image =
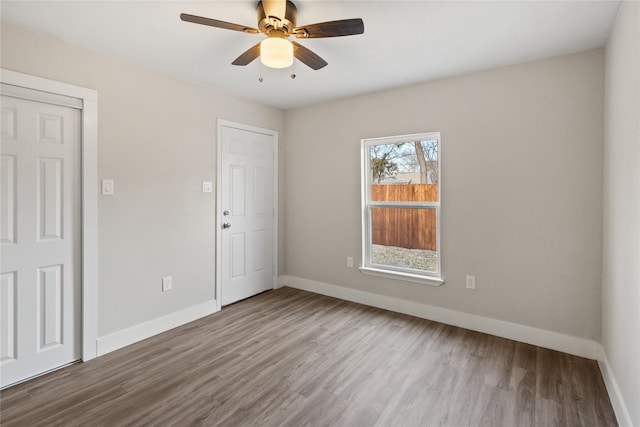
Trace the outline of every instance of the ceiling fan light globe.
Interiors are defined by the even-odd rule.
[[[272,68],[285,68],[290,67],[293,63],[293,44],[284,38],[276,37],[272,37],[264,40],[260,43],[260,58],[263,65]]]

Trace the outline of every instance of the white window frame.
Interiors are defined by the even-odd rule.
[[[424,133],[377,138],[361,139],[361,185],[362,241],[362,265],[358,268],[364,274],[414,282],[435,286],[440,286],[445,282],[442,273],[441,248],[441,187],[442,183],[441,166],[442,161],[441,142],[441,136],[439,132],[428,132]],[[405,202],[371,201],[371,190],[372,178],[370,160],[370,146],[396,143],[429,140],[438,140],[438,202]],[[371,225],[371,214],[372,208],[403,208],[436,209],[436,244],[438,271],[434,272],[371,263],[372,234]]]

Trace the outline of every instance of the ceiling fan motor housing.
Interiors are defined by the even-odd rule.
[[[268,35],[269,37],[274,36],[287,37],[287,35],[293,33],[293,29],[296,27],[297,17],[297,9],[293,2],[287,0],[286,2],[285,17],[266,16],[262,1],[258,2],[257,8],[258,14],[258,27],[260,31]]]

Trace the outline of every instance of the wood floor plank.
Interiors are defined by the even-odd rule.
[[[0,392],[0,425],[5,426],[132,426],[155,425],[205,426],[463,426],[533,426],[546,425],[613,426],[617,423],[596,362],[514,341],[294,289],[281,288],[232,305],[215,314],[87,362],[79,363]]]

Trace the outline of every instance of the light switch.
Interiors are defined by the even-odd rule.
[[[213,190],[213,184],[212,182],[204,181],[202,183],[202,192],[205,193],[211,193]]]
[[[102,182],[102,195],[113,195],[115,194],[114,185],[114,181],[112,180],[103,179]]]

